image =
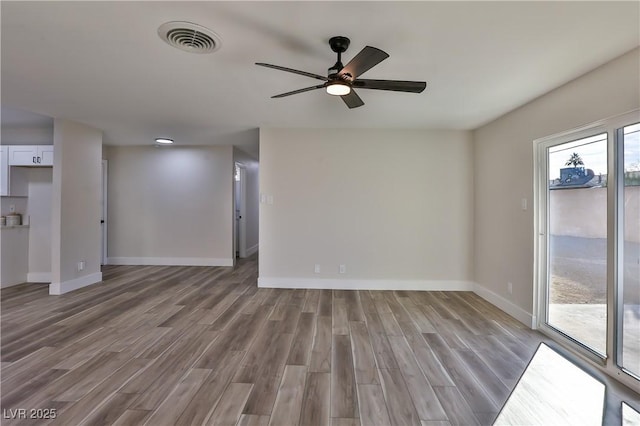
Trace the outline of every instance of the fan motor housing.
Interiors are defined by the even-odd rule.
[[[329,43],[329,44],[333,52],[340,53],[344,53],[348,48],[350,43],[350,39],[346,37],[342,36],[337,36],[330,38]]]

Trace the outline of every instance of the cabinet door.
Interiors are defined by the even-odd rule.
[[[8,154],[8,146],[0,146],[0,196],[5,196],[9,195],[9,177]]]
[[[9,158],[8,160],[9,166],[30,166],[37,165],[37,146],[9,146],[8,149]]]
[[[53,154],[54,150],[52,145],[43,145],[38,147],[37,157],[38,165],[45,166],[53,166]]]

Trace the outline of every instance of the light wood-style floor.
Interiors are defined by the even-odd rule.
[[[491,424],[543,337],[470,292],[350,291],[257,289],[257,262],[255,258],[241,262],[236,268],[196,267],[104,267],[104,282],[63,296],[48,296],[47,285],[27,284],[2,290],[2,405],[4,417],[18,409],[56,409],[56,420],[3,419],[3,424],[118,425],[184,425],[197,424],[244,425],[455,425]]]

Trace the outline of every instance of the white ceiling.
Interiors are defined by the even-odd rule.
[[[83,122],[105,131],[105,144],[149,145],[156,136],[172,137],[180,144],[237,144],[256,149],[258,127],[389,127],[474,129],[640,45],[639,2],[270,2],[2,2],[1,54],[2,106]],[[349,36],[352,45],[343,57],[344,64],[367,44],[389,52],[391,57],[364,75],[369,79],[427,80],[428,86],[422,94],[359,90],[365,106],[350,111],[340,100],[319,90],[280,99],[269,99],[272,95],[317,84],[317,80],[256,66],[253,62],[267,62],[324,75],[336,59],[326,42],[333,35]],[[194,55],[170,47],[158,38],[157,29],[162,23],[174,20],[190,21],[210,28],[223,38],[222,48],[211,55]]]

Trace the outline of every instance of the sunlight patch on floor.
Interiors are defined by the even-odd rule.
[[[604,409],[605,385],[584,371],[544,344],[541,344],[495,421],[494,425],[563,425],[598,426],[602,424]]]

